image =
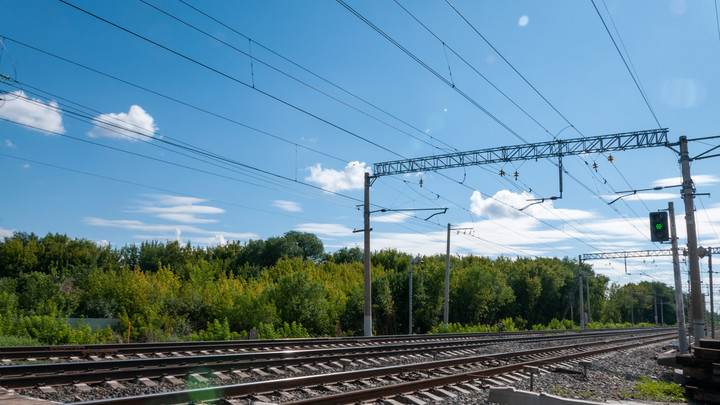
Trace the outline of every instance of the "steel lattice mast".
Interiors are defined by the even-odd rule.
[[[668,146],[668,128],[664,129],[641,131],[566,140],[558,140],[536,143],[483,149],[466,152],[460,152],[417,158],[375,163],[373,176],[376,177],[417,172],[425,172],[453,168],[499,163],[522,160],[536,160],[542,158],[551,158],[589,153],[601,153],[653,147]]]

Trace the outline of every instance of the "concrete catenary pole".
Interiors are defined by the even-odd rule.
[[[687,344],[685,322],[685,314],[683,300],[681,274],[679,261],[678,244],[677,234],[675,222],[674,203],[672,202],[668,202],[668,206],[670,226],[672,246],[673,264],[675,287],[675,294],[677,317],[680,352],[682,354],[687,354]]]
[[[631,315],[631,324],[633,328],[635,326],[634,319],[633,299],[633,291],[631,287],[630,292],[630,297]]]
[[[413,264],[414,260],[411,253],[409,268],[409,330],[408,334],[412,336],[412,326],[413,318],[412,303],[413,281]]]
[[[582,286],[583,282],[582,275],[582,257],[583,256],[579,255],[579,266],[578,270],[579,284],[579,288],[580,300],[579,298],[580,310],[579,312],[580,316],[580,328],[585,330],[585,318],[584,305],[583,290]]]
[[[653,285],[653,289],[654,307],[654,313],[655,327],[659,326],[658,325],[657,303],[657,300],[655,284],[653,281],[652,287]]]
[[[449,321],[449,281],[450,259],[450,243],[451,225],[452,224],[448,223],[447,230],[447,240],[446,263],[445,283],[444,302],[444,324],[446,328]]]
[[[366,171],[364,179],[364,266],[364,336],[372,336],[372,314],[371,291],[371,266],[370,243],[370,174]]]
[[[689,260],[691,288],[692,318],[694,341],[698,344],[700,340],[705,338],[705,319],[704,308],[702,305],[702,289],[699,268],[699,262],[697,248],[697,240],[693,199],[694,187],[690,174],[690,161],[686,136],[680,136],[680,160],[683,180],[682,189],[682,195],[685,207],[685,215],[687,230],[688,262]]]
[[[711,323],[711,338],[715,340],[715,325],[714,321],[715,315],[714,311],[713,278],[712,273],[713,275],[712,268],[712,246],[707,249],[708,253],[709,280],[710,298],[710,303],[711,315],[710,319]]]
[[[591,317],[590,300],[591,294],[590,296],[589,281],[589,274],[590,273],[586,272],[586,281],[587,295],[587,299],[588,319],[588,324],[592,322]]]

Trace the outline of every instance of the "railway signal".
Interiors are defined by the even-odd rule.
[[[667,212],[658,211],[660,212],[651,212],[649,216],[650,219],[651,241],[656,242],[662,242],[670,240],[669,230],[668,223],[668,216]]]

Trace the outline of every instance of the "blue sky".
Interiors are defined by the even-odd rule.
[[[430,155],[453,149],[463,151],[523,143],[508,128],[529,142],[577,138],[666,127],[671,141],[719,135],[720,43],[715,1],[594,1],[654,111],[656,121],[590,1],[452,2],[459,14],[446,1],[349,1],[345,3],[457,88],[447,85],[338,2],[213,2],[162,0],[103,2],[68,0],[74,7],[59,1],[4,1],[0,24],[4,45],[0,68],[13,82],[1,84],[5,100],[0,109],[0,165],[3,197],[0,201],[0,235],[9,236],[13,230],[40,233],[57,232],[119,246],[148,239],[191,241],[195,246],[277,236],[292,229],[317,233],[329,251],[362,244],[361,227],[362,175],[375,162]],[[609,206],[617,191],[680,184],[676,153],[666,148],[656,148],[603,155],[586,155],[565,159],[564,187],[563,199],[518,211],[529,199],[558,195],[557,167],[543,160],[379,178],[370,190],[375,209],[450,208],[426,222],[428,211],[372,214],[372,249],[393,248],[418,254],[444,253],[446,225],[473,229],[452,237],[453,254],[574,257],[589,252],[667,248],[649,241],[648,214],[674,201],[680,222],[683,208],[677,187],[623,199]],[[693,162],[692,171],[698,191],[712,196],[695,198],[700,245],[720,246],[720,178],[717,158]],[[645,279],[671,282],[671,260],[628,260],[629,277],[620,261],[595,262],[595,269],[620,283]],[[691,157],[719,144],[718,139],[690,143]],[[200,149],[222,161],[181,149],[177,145]],[[685,243],[685,226],[678,227],[681,245]],[[494,118],[461,96],[459,89]],[[500,170],[520,177],[498,175]]]

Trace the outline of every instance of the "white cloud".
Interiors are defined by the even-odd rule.
[[[133,212],[147,213],[166,220],[184,223],[209,223],[218,222],[217,220],[198,217],[197,215],[206,214],[221,214],[225,212],[223,209],[205,205],[192,205],[207,201],[207,200],[197,198],[166,195],[149,195],[156,201],[144,202],[147,205],[139,208]]]
[[[291,212],[301,212],[302,210],[301,206],[297,202],[281,200],[275,200],[273,203],[274,206],[281,209],[281,210]]]
[[[16,148],[16,144],[15,146],[9,139],[6,139],[5,142],[5,146],[11,148]]]
[[[62,117],[59,111],[57,102],[52,100],[46,103],[38,99],[28,98],[22,90],[15,91],[9,94],[13,96],[7,97],[4,104],[0,109],[0,118],[11,120],[23,124],[38,128],[38,130],[44,130],[63,134],[66,132],[62,124]]]
[[[162,234],[171,234],[171,240],[179,236],[181,232],[192,234],[206,235],[212,235],[214,236],[221,235],[226,238],[241,239],[259,238],[257,234],[251,233],[236,233],[211,230],[206,230],[188,225],[174,225],[152,224],[147,224],[143,222],[135,220],[111,220],[92,217],[88,217],[83,220],[87,224],[93,226],[110,227],[147,232],[156,232]]]
[[[103,239],[104,240],[94,241],[94,242],[97,246],[101,247],[105,247],[105,246],[109,245],[109,243],[108,241]]]
[[[358,189],[363,188],[364,177],[364,173],[372,171],[369,166],[365,167],[365,162],[353,161],[346,166],[343,171],[339,171],[332,169],[323,169],[320,164],[309,168],[311,176],[305,178],[306,181],[310,181],[316,183],[326,190],[337,192],[338,191]]]
[[[720,183],[720,178],[714,175],[695,175],[691,177],[693,181],[696,186],[709,185],[713,184]],[[681,185],[683,182],[682,177],[675,177],[673,178],[668,178],[656,180],[653,184],[653,186],[664,186]]]
[[[646,201],[657,200],[665,200],[680,199],[680,194],[678,190],[678,193],[655,193],[651,192],[641,193],[629,195],[626,197],[622,197],[622,200],[627,201],[638,201],[642,200]],[[606,195],[602,196],[605,200],[611,201],[621,196],[623,194],[617,194],[615,195]]]
[[[224,235],[216,235],[215,237],[211,237],[208,241],[208,245],[212,247],[219,246],[223,246],[227,244],[227,240],[222,236]]]
[[[30,165],[28,164],[23,164],[22,167],[25,168],[30,168]]]
[[[0,238],[7,238],[12,237],[15,230],[13,229],[10,230],[0,227]]]
[[[508,190],[500,190],[491,198],[483,199],[481,193],[474,191],[471,197],[471,211],[477,215],[492,218],[526,218],[531,219],[526,213],[538,219],[551,220],[561,220],[590,218],[594,215],[588,211],[555,208],[552,200],[537,204],[532,204],[536,201],[528,201],[538,198],[535,196],[525,192],[521,194],[514,193]]]
[[[344,225],[336,224],[307,223],[305,224],[301,224],[296,227],[296,230],[303,232],[307,232],[316,234],[320,235],[335,236],[348,236],[352,235],[352,230]]]
[[[158,137],[155,133],[158,129],[152,116],[145,112],[140,106],[132,105],[127,113],[116,113],[103,114],[93,119],[94,127],[91,131],[87,133],[90,137],[102,137],[117,138],[132,141],[147,141],[154,137]]]
[[[378,222],[399,223],[403,222],[411,216],[406,213],[397,212],[399,213],[394,213],[386,215],[377,216],[371,219],[373,220],[371,221]]]

